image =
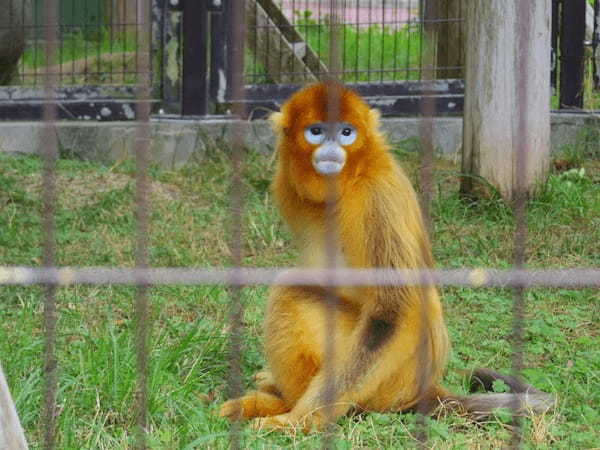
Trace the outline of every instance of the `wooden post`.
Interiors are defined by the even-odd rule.
[[[15,407],[11,397],[5,377],[1,365],[0,368],[0,449],[21,450],[25,450],[28,448],[21,425],[19,421]]]
[[[461,192],[467,196],[482,195],[481,184],[474,181],[477,177],[482,177],[496,187],[505,199],[512,201],[517,184],[517,150],[522,143],[528,150],[525,179],[521,185],[531,194],[537,182],[545,178],[549,166],[550,140],[550,2],[544,0],[523,2],[519,0],[487,0],[468,3],[467,14],[465,101],[464,112],[462,170],[465,175],[461,181]],[[527,51],[518,45],[518,20],[522,20],[519,9],[530,8],[530,23],[525,27],[529,35]],[[518,142],[519,104],[525,103],[526,143]],[[528,54],[527,73],[520,73],[523,52]],[[517,96],[518,83],[525,83],[526,91],[523,95]]]

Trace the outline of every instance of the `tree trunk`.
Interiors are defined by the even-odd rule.
[[[425,28],[429,39],[435,52],[435,78],[440,79],[463,78],[464,54],[465,26],[464,20],[467,7],[467,0],[426,0],[424,14],[426,22]]]
[[[30,15],[32,8],[31,0],[0,0],[0,34],[0,85],[7,85],[13,80],[17,73],[18,69],[18,63],[25,48],[26,32],[27,28],[30,24]]]
[[[469,2],[467,14],[465,101],[464,111],[462,171],[466,174],[461,181],[461,193],[468,195],[482,195],[481,186],[473,181],[481,176],[496,187],[505,199],[512,200],[517,186],[523,186],[530,195],[537,183],[545,178],[549,166],[550,138],[550,1],[494,0]],[[524,165],[517,167],[519,148],[525,148]],[[521,184],[517,180],[517,175],[525,168]],[[529,22],[518,27],[525,19]],[[520,37],[523,33],[527,34],[524,39]]]

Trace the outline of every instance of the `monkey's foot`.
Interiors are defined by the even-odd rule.
[[[220,417],[226,417],[232,420],[248,419],[256,417],[270,416],[280,414],[286,412],[286,408],[283,400],[279,397],[270,393],[261,391],[249,391],[244,396],[237,399],[233,399],[225,402],[221,407],[219,413]]]
[[[256,419],[252,422],[252,428],[256,430],[265,431],[279,430],[287,432],[291,434],[295,434],[302,429],[297,422],[291,420],[288,414],[281,414],[276,416],[264,417]]]
[[[295,420],[289,413],[255,419],[252,423],[252,428],[256,430],[275,430],[284,431],[291,434],[296,434],[300,432],[308,433],[315,430],[320,430],[324,428],[324,421],[317,415],[304,416],[301,420]]]
[[[219,416],[227,418],[231,420],[239,420],[244,417],[243,410],[243,405],[241,399],[233,399],[227,401],[222,404],[219,410]]]

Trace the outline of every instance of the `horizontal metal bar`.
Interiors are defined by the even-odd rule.
[[[449,80],[426,81],[387,82],[377,83],[348,83],[347,85],[358,92],[364,97],[383,96],[404,96],[427,95],[464,95],[464,81],[459,79],[447,79]],[[286,99],[293,93],[299,89],[300,85],[290,84],[280,84],[278,85],[250,85],[246,86],[246,99],[250,100],[277,99]],[[353,71],[348,69],[347,74],[352,75]],[[396,68],[395,71],[399,72],[404,71]],[[390,69],[391,73],[395,69]]]
[[[90,85],[82,85],[78,86],[58,86],[53,88],[53,99],[62,100],[84,100],[91,101],[101,99],[136,99],[135,86],[113,85],[102,85],[98,86]],[[34,86],[0,86],[0,101],[8,100],[17,101],[44,100],[47,96],[44,87]],[[45,71],[41,69],[37,72],[34,72],[26,76],[36,76],[40,78],[45,75]],[[65,72],[62,75],[69,78],[72,74]],[[135,74],[137,72],[127,72]],[[60,72],[56,74],[60,76]],[[67,69],[67,62],[65,66]]]
[[[333,286],[383,286],[426,285],[488,287],[569,287],[573,288],[600,287],[600,269],[585,268],[532,270],[467,268],[462,269],[414,270],[370,269],[235,268],[153,268],[149,269],[90,267],[51,267],[47,268],[14,266],[0,266],[0,285],[24,285],[43,284],[65,286],[76,284],[173,285],[210,285],[215,284],[238,285],[310,285]]]
[[[136,120],[136,100],[99,100],[91,99],[86,101],[62,100],[48,102],[40,101],[0,101],[0,121],[41,120],[43,111],[44,104],[48,103],[57,105],[57,119],[111,121],[132,120]],[[157,101],[151,101],[151,103],[157,103]]]

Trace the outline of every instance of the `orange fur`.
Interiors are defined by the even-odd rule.
[[[327,294],[324,288],[284,286],[271,288],[265,320],[265,349],[269,373],[263,374],[260,389],[267,394],[264,407],[255,407],[261,397],[252,392],[241,398],[225,402],[220,415],[231,417],[257,418],[254,426],[271,428],[318,427],[353,409],[377,411],[399,411],[423,405],[428,411],[451,397],[438,385],[447,360],[449,344],[438,293],[435,288],[418,286],[338,288],[333,330],[327,327],[326,314]],[[338,122],[350,123],[356,129],[357,139],[345,148],[346,161],[342,171],[333,180],[335,187],[336,236],[335,251],[337,264],[353,268],[379,268],[415,269],[432,267],[433,261],[417,198],[409,180],[395,161],[379,129],[379,116],[354,92],[337,84],[321,83],[306,87],[292,96],[272,118],[279,137],[277,166],[273,187],[276,202],[301,251],[301,265],[312,267],[326,267],[326,201],[328,193],[328,179],[313,168],[311,157],[317,146],[307,143],[303,131],[312,124],[328,122],[328,101],[333,90],[339,94]],[[334,350],[330,373],[324,369],[326,341],[332,337]],[[325,405],[327,376],[334,377],[335,392],[332,405]],[[281,404],[273,400],[272,396],[279,397]],[[325,406],[330,406],[327,416]]]

